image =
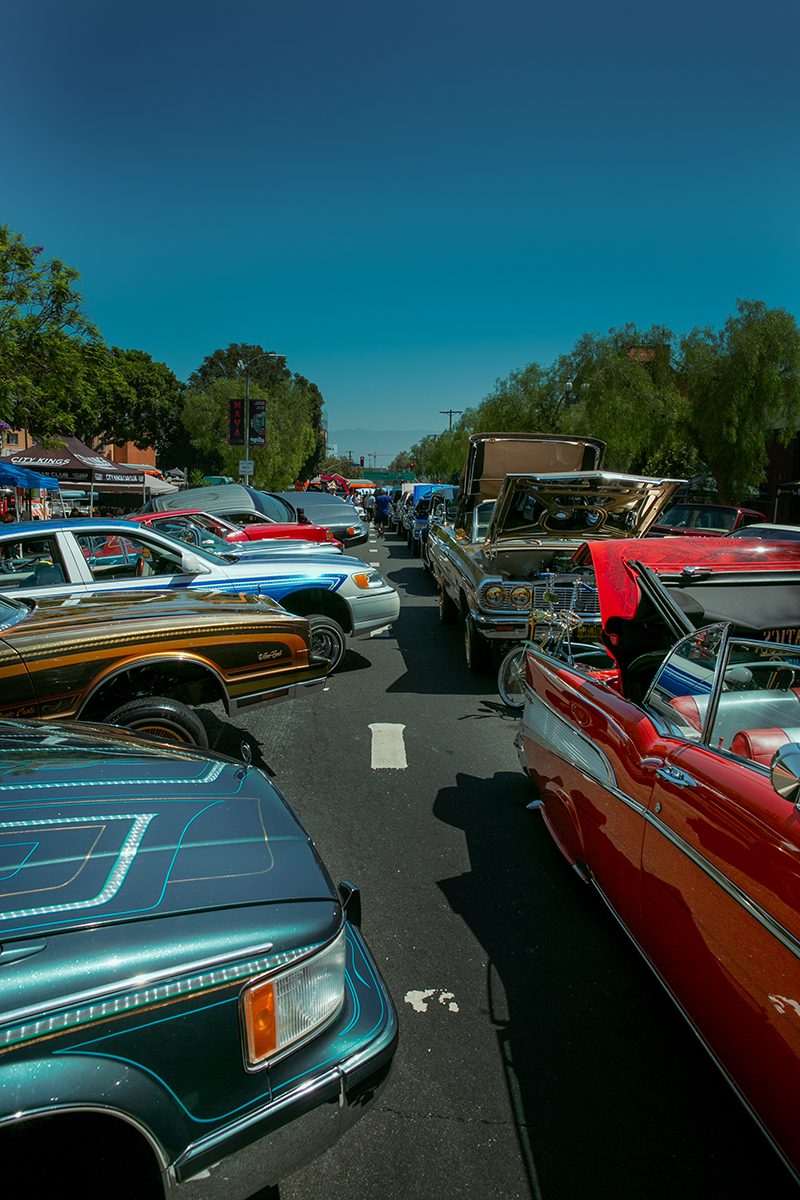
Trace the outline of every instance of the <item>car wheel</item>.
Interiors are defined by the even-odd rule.
[[[491,656],[491,648],[486,640],[477,631],[473,618],[467,614],[464,623],[464,639],[466,664],[472,674],[481,675],[487,672],[490,664]]]
[[[498,671],[498,691],[501,699],[507,707],[518,710],[524,708],[524,700],[523,687],[526,677],[525,670],[525,646],[521,644],[514,647],[507,652],[502,661]]]
[[[439,584],[438,607],[440,621],[444,624],[452,625],[456,623],[459,614],[457,605],[452,601],[443,584]]]
[[[183,745],[194,745],[205,749],[209,747],[208,737],[204,726],[198,715],[191,708],[179,701],[168,697],[153,696],[136,699],[120,706],[105,717],[106,723],[128,729],[140,736],[164,740]]]
[[[342,627],[338,622],[327,616],[320,614],[311,614],[308,618],[311,630],[311,650],[315,657],[328,659],[331,665],[330,669],[331,673],[338,668],[344,656],[346,649],[346,636]]]

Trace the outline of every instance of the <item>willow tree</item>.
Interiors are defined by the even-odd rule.
[[[715,478],[722,500],[737,502],[764,480],[767,467],[767,446],[775,430],[786,445],[800,429],[800,332],[795,317],[782,308],[769,308],[762,302],[738,300],[736,310],[721,330],[695,329],[682,340],[680,379],[690,404],[690,429],[701,454]]]

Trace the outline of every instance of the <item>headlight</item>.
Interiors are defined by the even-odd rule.
[[[483,595],[485,601],[492,606],[501,606],[505,605],[506,601],[505,589],[500,585],[490,585],[484,590]]]
[[[510,601],[513,606],[519,608],[530,608],[532,601],[532,596],[531,591],[528,587],[522,586],[516,586],[510,589]]]
[[[374,570],[356,573],[351,577],[359,588],[367,590],[387,586],[384,579],[378,571]]]
[[[322,951],[298,965],[252,983],[241,993],[240,1010],[244,1031],[247,1065],[251,1068],[262,1067],[288,1051],[294,1045],[309,1038],[336,1016],[343,1004],[345,964],[345,929]]]

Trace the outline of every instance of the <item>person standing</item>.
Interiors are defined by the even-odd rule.
[[[384,490],[379,488],[374,498],[374,521],[378,535],[382,538],[385,536],[385,531],[388,520],[390,501],[389,495],[383,491]]]

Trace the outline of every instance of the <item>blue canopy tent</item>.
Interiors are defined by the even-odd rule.
[[[0,459],[0,487],[19,487],[29,489],[42,489],[59,491],[59,481],[30,469],[17,466],[12,463]]]

